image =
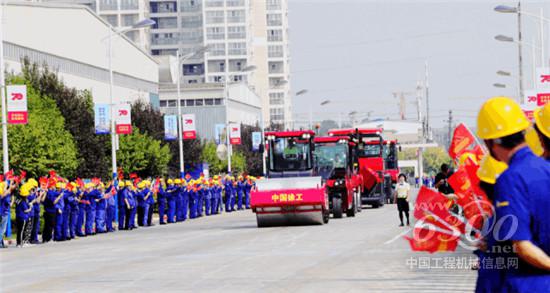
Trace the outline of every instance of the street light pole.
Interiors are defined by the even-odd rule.
[[[3,174],[7,173],[9,170],[9,158],[8,143],[7,122],[6,113],[5,80],[4,72],[3,41],[3,18],[2,20],[3,12],[3,3],[0,2],[0,89],[1,93],[0,96],[2,100],[1,102],[2,110],[2,136],[3,158]]]
[[[518,101],[522,101],[521,100],[524,94],[523,81],[523,67],[522,48],[522,44],[521,15],[522,13],[517,13],[518,19],[518,24],[517,22],[518,30],[518,61],[519,69],[518,73],[519,77],[518,84],[519,92],[520,96],[518,97]],[[521,12],[521,3],[522,2],[518,1],[517,12]]]
[[[109,36],[108,40],[109,54],[108,64],[109,68],[109,78],[110,82],[109,86],[110,106],[111,117],[110,122],[111,144],[112,168],[112,172],[113,180],[116,180],[117,176],[117,170],[116,147],[116,141],[115,124],[114,117],[115,109],[113,93],[113,85],[114,83],[112,61],[112,44],[113,32],[114,28],[109,24]]]
[[[184,178],[185,167],[184,166],[183,140],[183,127],[182,123],[181,100],[181,92],[180,88],[181,70],[180,54],[180,50],[178,47],[176,59],[178,69],[177,70],[177,102],[178,120],[177,118],[178,126],[178,143],[179,151],[180,173],[180,178]]]

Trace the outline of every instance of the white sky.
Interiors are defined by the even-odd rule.
[[[518,75],[518,53],[516,44],[494,41],[494,35],[503,34],[517,38],[517,15],[493,12],[493,8],[499,4],[514,5],[518,2],[470,1],[422,1],[316,0],[289,0],[289,13],[291,52],[291,86],[294,92],[308,88],[308,94],[296,97],[292,103],[296,120],[308,120],[310,104],[316,120],[331,119],[337,120],[340,112],[346,117],[350,111],[357,111],[364,115],[372,110],[372,118],[398,118],[398,102],[391,93],[400,91],[415,92],[416,82],[424,76],[424,64],[426,60],[429,66],[431,122],[434,127],[444,126],[449,109],[453,109],[455,119],[474,127],[477,111],[484,100],[495,95],[517,96],[517,78],[497,76],[496,71],[502,69]],[[537,19],[525,16],[522,21],[524,41],[530,42],[534,39],[540,45]],[[525,89],[532,87],[532,56],[530,47],[524,47],[524,60]],[[542,7],[550,19],[550,1],[522,1],[523,10],[538,13]],[[407,119],[416,119],[415,95],[408,97]],[[545,25],[547,58],[550,54],[548,42],[549,26]],[[507,88],[501,90],[492,86],[495,82],[507,84]],[[323,106],[318,105],[324,100],[331,100],[330,104]]]

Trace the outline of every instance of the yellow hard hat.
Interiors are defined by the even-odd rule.
[[[127,187],[129,187],[133,186],[133,183],[131,181],[127,180],[125,183],[126,188]]]
[[[145,182],[141,181],[143,182],[139,182],[137,186],[137,187],[141,189],[145,188]]]
[[[4,191],[4,190],[6,187],[7,183],[4,181],[2,182],[0,182],[0,191]]]
[[[530,123],[526,116],[518,104],[512,99],[505,97],[495,97],[488,100],[483,104],[481,109],[478,114],[477,121],[477,135],[482,139],[494,139],[504,137],[524,130],[529,127]]]
[[[173,179],[168,179],[167,182],[167,184],[173,184],[174,183]]]
[[[480,180],[490,184],[495,184],[497,179],[508,167],[506,164],[493,158],[492,156],[486,154],[481,161],[479,169],[477,171],[477,175]]]
[[[34,187],[38,187],[38,182],[33,178],[31,178],[26,182],[30,184],[30,186]]]
[[[543,107],[539,108],[534,111],[534,116],[537,127],[545,136],[550,138],[550,102]]]
[[[177,184],[181,184],[181,179],[178,178],[174,180],[174,183]]]
[[[147,187],[151,185],[151,182],[149,180],[145,180],[143,181],[145,185],[146,187],[147,185]]]
[[[93,188],[94,186],[94,184],[92,183],[87,183],[86,185],[85,183],[85,188]]]
[[[61,182],[57,182],[55,186],[57,188],[62,188],[62,183]]]
[[[470,152],[464,152],[459,158],[459,165],[463,165],[468,161],[466,160],[471,159],[472,161],[473,162],[477,164],[478,162],[477,157],[474,153]]]
[[[20,191],[20,195],[24,197],[26,197],[30,195],[30,186],[26,184],[25,184],[21,186]]]
[[[544,152],[544,150],[540,141],[539,136],[535,129],[533,127],[529,127],[531,128],[528,128],[525,135],[525,139],[527,143],[533,152],[534,153],[538,156],[542,156]]]

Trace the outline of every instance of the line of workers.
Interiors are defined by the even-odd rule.
[[[10,209],[15,206],[17,236],[17,246],[40,243],[39,238],[41,206],[43,206],[43,219],[42,242],[71,240],[70,239],[115,231],[115,222],[118,230],[131,230],[141,226],[152,226],[153,210],[157,204],[160,225],[179,222],[200,217],[219,214],[223,211],[231,212],[250,208],[250,192],[257,178],[250,176],[226,177],[215,176],[209,179],[202,177],[194,179],[187,175],[182,179],[161,179],[153,181],[134,179],[105,184],[98,180],[89,183],[75,182],[66,183],[61,180],[44,188],[34,179],[29,179],[21,184],[5,181],[0,183],[0,201],[2,221],[10,215]],[[2,224],[2,236],[6,230],[6,225]],[[4,247],[3,239],[0,246]]]

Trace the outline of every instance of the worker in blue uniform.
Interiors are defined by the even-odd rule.
[[[198,198],[197,193],[197,189],[196,185],[195,180],[191,180],[188,184],[188,189],[187,187],[189,201],[190,219],[193,219],[197,217],[197,204]]]
[[[237,185],[237,209],[239,210],[243,210],[243,199],[244,195],[245,187],[244,177],[241,175],[238,176]]]
[[[85,210],[86,215],[85,226],[85,234],[88,236],[95,234],[94,228],[95,220],[96,204],[96,200],[98,197],[98,193],[95,191],[93,183],[88,183],[85,185],[85,189],[84,193],[89,203],[86,206],[86,212]]]
[[[144,181],[140,183],[144,184],[142,185],[140,198],[142,198],[143,215],[141,219],[141,222],[138,222],[138,225],[143,226],[147,226],[149,211],[149,201],[151,197],[152,199],[152,193],[148,187],[147,182],[148,181]]]
[[[167,204],[166,199],[166,190],[163,179],[162,181],[161,179],[161,184],[160,184],[158,193],[157,194],[158,209],[159,217],[159,224],[161,225],[165,225],[166,206]],[[172,179],[167,179],[168,184],[172,184],[173,183]]]
[[[55,219],[54,237],[54,241],[64,241],[63,225],[64,211],[64,202],[65,204],[64,197],[65,196],[64,189],[64,183],[58,182],[55,187],[56,187],[55,193],[59,196],[59,200],[54,204],[56,212]]]
[[[169,181],[166,191],[166,196],[168,204],[167,218],[167,222],[170,223],[174,223],[175,221],[176,206],[177,194],[177,186],[173,183],[175,183],[180,180],[179,179],[175,179],[171,184],[169,179],[168,183]]]
[[[506,270],[503,291],[512,292],[546,292],[550,287],[550,222],[547,216],[550,206],[550,165],[543,159],[534,155],[525,142],[524,132],[531,124],[520,107],[513,99],[502,97],[495,97],[485,102],[478,115],[478,136],[483,139],[492,156],[498,160],[507,164],[509,168],[502,173],[496,182],[495,191],[495,221],[499,229],[495,231],[497,239],[501,242],[512,243],[516,255],[519,259],[517,266]]]
[[[41,203],[43,202],[46,192],[38,189],[38,183],[34,179],[33,185],[34,189],[29,197],[29,201],[32,202],[34,201],[33,206],[33,210],[31,213],[32,222],[31,243],[36,244],[40,242],[38,237],[40,228],[40,217]]]
[[[182,200],[182,221],[186,221],[189,216],[189,192],[187,188],[189,181],[187,180],[182,180],[180,189]]]
[[[124,181],[120,180],[118,186],[117,196],[118,206],[118,230],[126,230],[125,226],[126,220],[126,211],[128,207],[127,202],[127,189]]]
[[[77,236],[77,226],[79,214],[79,202],[76,183],[72,183],[71,185],[71,189],[69,190],[71,194],[72,200],[69,201],[70,208],[69,223],[69,236],[72,240],[73,239]]]
[[[244,199],[245,207],[246,209],[250,209],[250,194],[253,184],[254,177],[248,176],[247,176],[244,187]]]
[[[85,237],[86,235],[83,231],[83,227],[85,223],[85,215],[87,207],[88,204],[89,206],[89,202],[87,196],[87,195],[84,191],[84,186],[83,186],[77,190],[76,193],[78,201],[78,217],[76,227],[76,235],[80,237]]]
[[[205,179],[203,185],[203,198],[204,202],[205,214],[206,216],[210,216],[211,212],[212,196],[212,190],[211,181]]]
[[[127,221],[128,223],[128,228],[129,230],[136,229],[137,227],[136,223],[137,205],[136,194],[137,192],[135,186],[132,181],[128,181],[127,180],[126,185],[128,189],[127,199],[130,206],[131,207],[129,216]]]
[[[233,201],[232,196],[233,198],[233,183],[229,175],[228,174],[225,178],[224,183],[225,204],[225,211],[228,212],[232,212],[232,210],[231,205]]]
[[[154,192],[150,181],[145,181],[148,192],[146,196],[145,195],[146,205],[146,214],[147,218],[145,222],[145,226],[153,226],[152,221],[154,206],[155,202],[154,197]]]
[[[71,238],[70,230],[71,212],[71,205],[75,200],[74,195],[71,190],[71,185],[67,186],[66,186],[63,192],[63,198],[64,204],[62,226],[62,233],[64,240],[70,240]]]
[[[107,204],[104,185],[103,183],[99,183],[99,184],[96,188],[96,200],[95,198],[96,206],[95,222],[96,226],[96,233],[107,233],[106,220],[106,216]]]
[[[114,220],[115,222],[116,208],[116,204],[117,204],[115,199],[116,189],[114,184],[110,183],[107,188],[105,193],[106,201],[106,214],[105,219],[106,217],[106,228],[107,232],[114,232],[113,223]]]
[[[137,189],[135,193],[135,198],[137,206],[137,216],[138,226],[142,227],[145,219],[145,191],[144,193],[145,187],[145,183],[146,182],[142,181],[137,184]]]

